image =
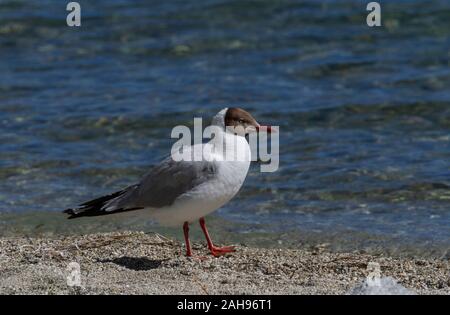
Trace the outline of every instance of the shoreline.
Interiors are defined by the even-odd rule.
[[[209,228],[213,232],[214,240],[219,240],[225,244],[244,244],[249,247],[264,248],[274,248],[308,250],[313,250],[317,247],[324,247],[325,250],[333,252],[355,252],[374,255],[383,255],[398,258],[433,258],[450,260],[450,241],[443,242],[429,239],[412,239],[390,235],[370,234],[359,231],[340,229],[313,231],[309,229],[286,229],[282,231],[274,231],[264,224],[249,225],[249,224],[230,220],[217,215],[212,215],[207,218]],[[181,227],[172,228],[164,227],[144,220],[138,216],[134,217],[130,214],[125,215],[120,213],[113,216],[96,217],[95,220],[68,220],[58,212],[51,212],[31,211],[20,213],[0,213],[0,238],[23,237],[55,239],[68,236],[129,231],[138,231],[153,232],[174,237],[181,242],[183,238]],[[199,227],[190,231],[193,240],[204,241],[204,237]]]
[[[184,258],[184,246],[179,242],[154,233],[132,232],[115,232],[47,238],[7,237],[0,238],[0,294],[353,294],[388,293],[399,294],[450,294],[450,264],[448,259],[426,258],[395,258],[384,255],[374,255],[355,253],[332,253],[320,248],[313,250],[289,249],[268,249],[254,248],[238,245],[235,253],[216,258],[208,254],[205,244],[193,242],[194,253],[205,258]],[[367,287],[367,277],[374,265],[380,267],[382,287]],[[80,269],[78,284],[77,265]]]

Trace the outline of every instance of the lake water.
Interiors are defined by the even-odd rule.
[[[168,230],[132,219],[105,218],[67,221],[59,211],[100,195],[114,191],[134,182],[169,151],[174,141],[170,136],[171,128],[182,123],[192,125],[194,116],[209,119],[222,107],[237,106],[250,110],[259,121],[280,126],[280,169],[273,173],[260,173],[258,164],[253,165],[243,188],[235,199],[210,217],[218,240],[241,240],[266,246],[305,246],[321,244],[335,249],[388,251],[429,255],[450,255],[450,2],[446,0],[382,1],[382,27],[369,28],[366,24],[366,1],[222,1],[82,1],[82,27],[67,27],[65,1],[0,1],[0,235],[85,232],[125,229],[155,230],[179,237],[178,231]]]

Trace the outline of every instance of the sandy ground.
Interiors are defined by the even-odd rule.
[[[159,235],[134,232],[114,233],[64,237],[55,239],[23,238],[0,238],[0,294],[322,294],[381,293],[450,294],[450,265],[448,260],[395,258],[352,253],[329,253],[320,248],[311,250],[261,249],[238,246],[237,252],[217,258],[209,256],[204,244],[193,244],[193,248],[200,258],[187,258],[183,256],[184,248],[182,244]],[[378,263],[381,270],[383,288],[378,281],[374,286],[381,290],[366,290],[372,288],[375,282],[363,282]],[[80,270],[77,274],[78,263]]]

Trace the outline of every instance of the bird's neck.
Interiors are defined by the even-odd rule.
[[[214,153],[223,156],[225,160],[238,161],[250,161],[251,158],[250,153],[250,148],[248,143],[245,137],[240,136],[221,130],[216,133],[209,143],[213,148]]]

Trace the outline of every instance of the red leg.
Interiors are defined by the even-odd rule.
[[[208,247],[212,255],[216,256],[216,257],[226,253],[233,252],[236,250],[233,246],[219,247],[214,246],[212,241],[210,237],[206,226],[205,220],[203,217],[199,219],[199,222],[207,241]]]
[[[191,243],[190,245],[189,234],[189,224],[188,222],[184,222],[183,227],[185,241],[186,247],[186,256],[190,257],[192,256]]]

